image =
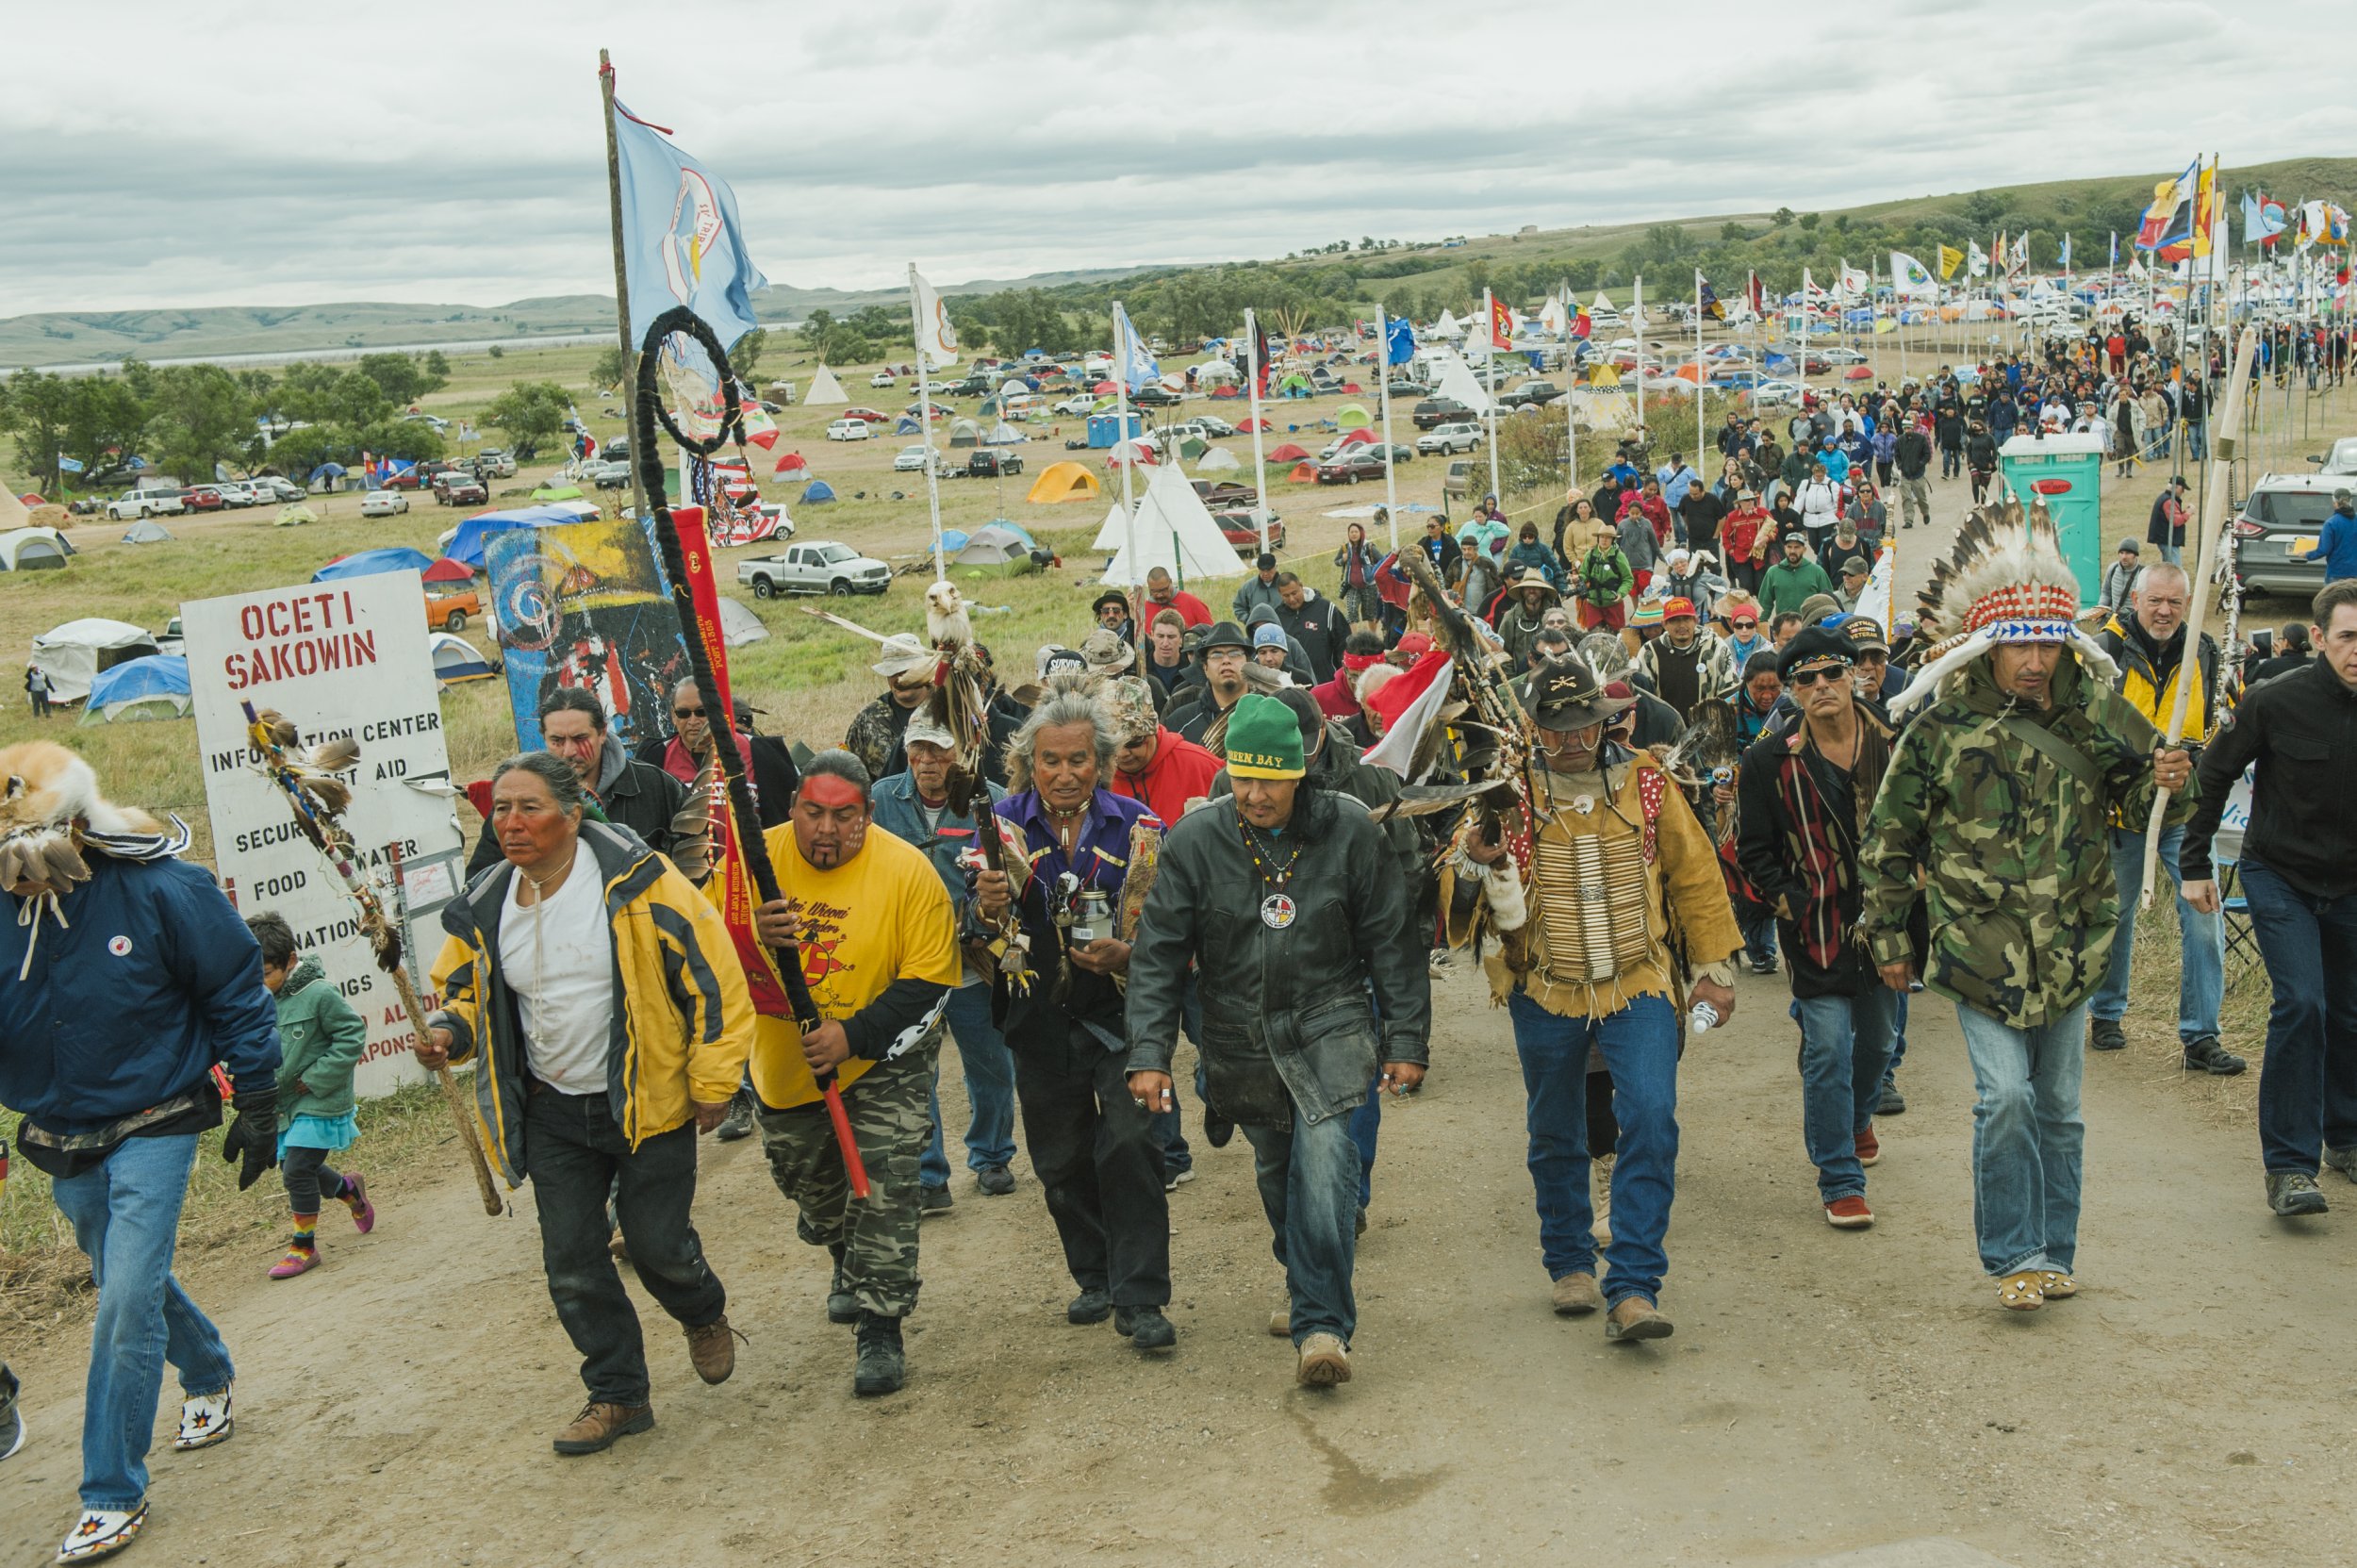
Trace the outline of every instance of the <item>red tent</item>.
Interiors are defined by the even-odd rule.
[[[1114,394],[1117,390],[1116,385],[1109,379],[1096,384],[1092,389],[1095,394],[1101,395]]]
[[[793,473],[807,473],[809,466],[806,459],[798,452],[789,452],[780,457],[774,467],[773,472],[778,475]]]
[[[1342,392],[1346,395],[1363,395],[1363,389],[1360,385],[1354,382],[1345,382],[1342,388]]]
[[[1346,446],[1372,442],[1376,439],[1376,434],[1371,427],[1360,427],[1344,434],[1342,437],[1342,444]]]
[[[1311,454],[1296,443],[1287,442],[1267,453],[1266,460],[1275,462],[1296,461],[1310,458]]]
[[[448,583],[467,583],[472,581],[473,571],[468,565],[454,559],[445,557],[435,562],[421,573],[422,581],[428,584]]]
[[[1251,433],[1255,431],[1266,432],[1274,428],[1266,417],[1249,418],[1236,427],[1243,433]]]
[[[1850,367],[1845,372],[1845,379],[1854,381],[1871,379],[1874,373],[1871,366],[1861,364]]]
[[[1239,388],[1230,384],[1222,384],[1212,388],[1208,395],[1213,399],[1234,399],[1243,395]]]

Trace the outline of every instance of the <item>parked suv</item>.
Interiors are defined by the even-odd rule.
[[[1475,418],[1473,410],[1456,400],[1447,398],[1433,398],[1422,401],[1415,405],[1412,418],[1417,429],[1428,431],[1445,423],[1472,421]]]
[[[1468,420],[1436,426],[1415,442],[1417,452],[1423,455],[1450,454],[1472,452],[1479,446],[1484,435],[1479,424]]]
[[[2324,563],[2299,561],[2297,557],[2316,548],[2326,520],[2332,515],[2333,491],[2350,485],[2348,475],[2269,473],[2261,477],[2245,499],[2233,525],[2237,573],[2247,593],[2288,595],[2304,600],[2324,586]]]

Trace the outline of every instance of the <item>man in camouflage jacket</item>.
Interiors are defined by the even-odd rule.
[[[1904,992],[1913,979],[1905,920],[1920,877],[1932,937],[1922,982],[1955,1002],[1977,1083],[1973,1150],[1979,1253],[2007,1306],[2037,1307],[2046,1296],[2071,1294],[2084,1133],[2079,1103],[2085,1003],[2103,979],[2119,918],[2107,824],[2115,809],[2133,820],[2149,817],[2156,783],[2178,791],[2171,817],[2189,809],[2190,762],[2183,750],[2165,750],[2151,721],[2083,668],[2076,650],[2054,642],[2003,643],[1964,666],[1904,731],[1862,844],[1863,924],[1884,983]]]

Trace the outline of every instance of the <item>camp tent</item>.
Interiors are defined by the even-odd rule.
[[[1133,437],[1117,444],[1108,451],[1106,461],[1108,468],[1116,469],[1126,463],[1133,467],[1156,465],[1160,461],[1154,449],[1144,437]]]
[[[1266,460],[1270,462],[1291,462],[1308,459],[1311,455],[1307,450],[1294,442],[1285,442],[1266,454]]]
[[[915,418],[904,415],[896,423],[894,432],[895,436],[922,435],[922,427]]]
[[[814,480],[805,488],[800,499],[806,504],[816,504],[834,502],[837,498],[834,488],[823,480]]]
[[[22,527],[0,534],[0,569],[12,571],[63,569],[72,551],[56,529]]]
[[[1264,417],[1247,419],[1238,424],[1237,428],[1240,433],[1267,432],[1273,428],[1271,421]]]
[[[1231,382],[1238,380],[1240,373],[1232,363],[1223,358],[1214,358],[1192,368],[1198,383]]]
[[[160,524],[150,519],[140,519],[133,523],[123,536],[121,542],[128,544],[139,544],[168,541],[173,536]]]
[[[30,526],[31,514],[25,501],[0,485],[0,528],[13,529]]]
[[[1196,465],[1198,472],[1235,470],[1241,467],[1241,462],[1236,454],[1223,449],[1213,449],[1204,454]]]
[[[1460,336],[1465,329],[1455,317],[1452,310],[1444,308],[1440,318],[1430,328],[1430,336],[1445,338]]]
[[[725,644],[733,648],[766,639],[770,635],[769,630],[753,610],[740,600],[721,595],[717,600],[718,617]]]
[[[1310,378],[1301,371],[1290,372],[1275,383],[1273,389],[1277,396],[1310,396],[1313,389]]]
[[[404,547],[390,547],[356,553],[341,557],[323,566],[313,574],[312,582],[335,581],[413,569],[421,573],[433,564],[433,559],[418,551]]]
[[[1060,461],[1051,464],[1040,473],[1028,493],[1027,500],[1033,504],[1051,504],[1075,501],[1097,500],[1101,492],[1096,476],[1080,464],[1072,461]]]
[[[966,536],[961,548],[948,557],[948,564],[970,575],[999,576],[1024,574],[1037,569],[1029,538],[1005,524],[986,524]]]
[[[79,701],[87,696],[95,676],[119,664],[160,652],[152,634],[140,627],[102,618],[91,618],[66,622],[33,639],[31,664],[46,672],[52,681],[53,700],[67,702]]]
[[[1464,359],[1454,354],[1441,355],[1436,392],[1440,396],[1457,401],[1476,416],[1490,412],[1492,400]]]
[[[1112,535],[1109,545],[1116,550],[1102,580],[1109,585],[1125,586],[1142,582],[1149,571],[1159,567],[1188,582],[1243,574],[1245,566],[1184,475],[1175,466],[1158,470],[1139,503],[1133,524],[1125,524],[1116,506],[1099,536]],[[1129,541],[1134,537],[1136,555],[1131,556]]]
[[[465,563],[451,558],[446,554],[444,558],[435,561],[421,575],[427,585],[470,584],[474,575],[472,569]]]
[[[470,569],[469,574],[485,569],[486,539],[490,533],[515,527],[551,527],[582,520],[582,512],[574,506],[552,504],[482,513],[463,520],[449,540],[443,552],[445,558]],[[428,572],[427,581],[439,581]]]
[[[784,454],[777,461],[773,469],[773,474],[778,477],[784,477],[808,474],[809,464],[802,454],[797,451]]]
[[[830,368],[821,365],[816,371],[809,389],[800,402],[805,405],[848,404],[850,400]]]
[[[981,429],[976,421],[969,418],[961,418],[953,421],[949,429],[948,445],[952,448],[969,448],[979,446],[981,440]]]
[[[1001,421],[985,434],[984,440],[991,445],[1001,445],[1021,443],[1029,439],[1028,434],[1015,429],[1011,425]]]
[[[1376,439],[1375,432],[1365,426],[1346,431],[1340,438],[1339,445],[1344,447],[1375,443]]]
[[[429,652],[437,681],[445,685],[473,680],[489,678],[496,672],[475,649],[459,636],[446,632],[434,632],[429,635]]]
[[[551,484],[542,486],[530,492],[531,499],[536,502],[544,503],[582,499],[585,493],[576,486],[568,484]]]
[[[1209,449],[1208,444],[1200,436],[1189,435],[1182,437],[1178,444],[1178,456],[1191,461],[1200,458]]]
[[[320,521],[319,515],[306,505],[300,503],[292,503],[281,508],[275,517],[273,525],[281,527],[302,525]]]
[[[91,680],[82,724],[169,719],[188,717],[191,709],[188,661],[184,656],[156,654],[132,658],[105,668]]]

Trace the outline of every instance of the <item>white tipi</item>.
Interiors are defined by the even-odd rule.
[[[1186,582],[1244,574],[1245,566],[1177,464],[1159,469],[1138,504],[1134,526],[1138,558],[1132,562],[1125,544],[1111,561],[1103,580],[1108,585],[1125,586],[1142,581],[1154,567],[1162,567]],[[1100,535],[1121,542],[1123,530],[1117,503]]]
[[[849,404],[850,400],[831,370],[822,364],[816,371],[808,391],[800,401],[806,405],[830,405]]]

